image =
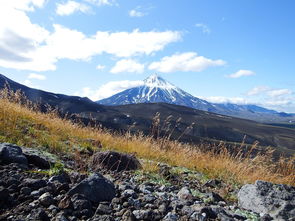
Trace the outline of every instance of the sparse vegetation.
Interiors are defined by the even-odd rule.
[[[242,154],[243,150],[237,153],[232,153],[226,149],[225,144],[213,145],[206,144],[192,145],[182,143],[168,139],[163,140],[160,138],[154,139],[153,136],[145,136],[139,133],[135,135],[130,133],[123,135],[100,128],[87,127],[59,117],[57,112],[53,110],[46,113],[39,112],[35,106],[25,101],[20,92],[12,93],[5,89],[0,92],[0,142],[9,142],[25,146],[40,148],[40,147],[47,148],[50,152],[74,154],[73,146],[81,150],[86,149],[96,151],[101,148],[136,154],[139,158],[166,163],[170,165],[183,167],[204,173],[207,177],[221,179],[229,183],[237,183],[241,184],[258,180],[270,181],[276,183],[282,183],[295,185],[295,157],[291,158],[285,158],[281,157],[277,163],[271,160],[272,151],[267,151],[256,156],[252,157],[250,153],[246,155]],[[255,143],[252,148],[255,149]]]

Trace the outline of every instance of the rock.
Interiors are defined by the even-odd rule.
[[[50,166],[55,164],[56,162],[56,160],[52,157],[48,157],[51,156],[47,153],[45,153],[37,149],[27,148],[23,147],[22,150],[22,151],[24,155],[27,159],[29,164],[32,164],[36,166],[41,169],[50,169]]]
[[[27,186],[33,190],[37,190],[41,188],[46,186],[47,184],[47,182],[45,180],[41,179],[34,179],[28,178],[24,180],[23,183],[27,185],[25,186]]]
[[[81,217],[84,216],[89,217],[93,215],[92,209],[92,205],[90,201],[84,196],[79,194],[75,194],[71,199],[73,207],[74,213],[77,217]]]
[[[215,188],[219,186],[220,186],[221,182],[222,181],[215,179],[213,179],[208,181],[203,185],[207,187]]]
[[[207,201],[212,202],[217,202],[224,201],[224,200],[219,194],[212,192],[208,192],[210,193],[206,193],[205,196]]]
[[[98,216],[96,216],[92,218],[91,217],[91,221],[115,221],[115,220],[112,216],[108,215],[101,215],[103,216],[100,215]]]
[[[32,189],[28,187],[23,187],[22,189],[21,187],[20,193],[26,195],[30,195],[32,191]]]
[[[106,214],[107,215],[112,213],[112,210],[110,206],[106,204],[99,204],[96,210],[95,214],[104,215]]]
[[[68,209],[72,207],[72,205],[73,207],[72,202],[69,196],[66,196],[62,199],[61,199],[58,205],[59,208],[64,209]]]
[[[192,200],[193,198],[193,196],[191,192],[187,187],[183,187],[178,193],[177,195],[180,200]]]
[[[122,219],[122,221],[135,221],[136,219],[132,212],[129,210],[128,210],[123,214]]]
[[[135,191],[131,189],[127,189],[121,194],[123,198],[127,198],[132,197],[133,198],[137,198],[137,195]]]
[[[54,176],[52,176],[49,180],[50,183],[52,183],[56,182],[64,184],[65,183],[71,183],[71,181],[70,177],[66,172],[62,172],[61,174]]]
[[[179,218],[177,214],[170,212],[163,218],[163,221],[177,221],[178,219]]]
[[[31,211],[31,220],[46,221],[50,221],[50,219],[47,214],[43,209],[39,208],[38,209]]]
[[[2,206],[2,204],[5,204],[9,198],[9,194],[8,190],[0,186],[0,206]]]
[[[238,194],[238,198],[239,206],[245,209],[258,213],[268,214],[275,219],[284,220],[291,219],[295,217],[295,187],[290,186],[281,184],[273,184],[269,182],[261,181],[256,181],[255,184],[250,184],[244,185],[241,189]]]
[[[21,148],[19,146],[7,143],[0,143],[0,163],[8,164],[11,163],[17,163],[28,166],[28,163],[27,159],[24,155]]]
[[[113,183],[108,180],[98,173],[95,174],[85,179],[78,184],[70,190],[67,194],[67,195],[72,196],[77,193],[83,195],[89,200],[95,203],[98,203],[104,201],[110,201],[115,197],[116,193],[115,187]]]
[[[133,215],[134,215],[136,219],[143,220],[153,220],[153,215],[151,210],[135,210],[133,211]]]
[[[140,163],[134,155],[131,155],[117,152],[113,151],[108,151],[104,152],[99,152],[93,155],[91,164],[90,165],[91,169],[95,171],[99,171],[101,168],[114,171],[122,171],[135,170],[141,167]]]
[[[51,194],[47,192],[47,193],[42,194],[39,198],[39,200],[40,204],[44,206],[44,207],[48,207],[52,204],[54,204],[54,200]]]

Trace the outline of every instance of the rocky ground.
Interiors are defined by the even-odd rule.
[[[102,220],[106,221],[117,220],[131,221],[136,220],[162,220],[169,221],[184,220],[295,220],[295,188],[290,186],[273,184],[261,181],[244,186],[240,189],[230,186],[218,180],[203,180],[203,175],[196,172],[189,171],[182,168],[173,168],[166,165],[159,165],[159,175],[152,175],[135,169],[140,167],[140,162],[133,156],[112,152],[100,152],[92,156],[92,161],[88,167],[90,172],[84,173],[75,172],[71,166],[74,162],[63,157],[63,165],[59,164],[54,156],[36,151],[28,148],[22,148],[9,144],[0,144],[0,221],[25,220],[39,220],[43,221],[52,220],[60,221],[91,220],[95,221]],[[227,190],[227,197],[222,197],[220,190]]]

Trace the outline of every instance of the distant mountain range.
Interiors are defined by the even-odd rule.
[[[115,106],[116,105],[120,105],[144,103],[166,103],[184,106],[200,110],[231,116],[263,122],[273,123],[274,122],[295,122],[295,114],[281,113],[255,105],[241,105],[229,103],[219,104],[215,103],[211,103],[205,100],[195,97],[188,93],[165,80],[158,75],[154,74],[143,81],[143,85],[125,90],[108,98],[97,101],[99,104]]]
[[[29,100],[39,103],[44,111],[48,104],[59,109],[64,114],[68,113],[71,118],[75,120],[80,120],[86,124],[94,121],[104,127],[118,131],[124,131],[131,130],[131,132],[136,132],[141,131],[145,134],[149,134],[152,124],[152,120],[156,113],[160,113],[162,123],[168,116],[172,116],[170,121],[171,125],[175,125],[179,117],[181,121],[170,138],[177,139],[182,134],[180,141],[187,141],[195,143],[204,142],[217,142],[222,141],[231,143],[244,141],[249,144],[253,144],[254,141],[258,141],[263,146],[271,146],[276,147],[279,152],[283,152],[289,154],[295,153],[295,138],[294,136],[295,130],[291,128],[285,128],[285,124],[277,126],[263,124],[253,121],[236,118],[208,112],[178,105],[163,103],[152,103],[134,104],[115,106],[107,106],[96,103],[87,98],[83,98],[76,96],[69,96],[61,94],[57,94],[27,87],[12,80],[0,74],[0,89],[8,85],[11,90],[22,90]],[[196,126],[191,130],[183,134],[186,128],[190,126],[193,122]]]

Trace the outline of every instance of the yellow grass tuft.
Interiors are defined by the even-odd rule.
[[[211,178],[218,178],[227,182],[243,184],[260,180],[286,184],[295,185],[295,157],[286,159],[282,157],[277,163],[271,162],[271,152],[267,150],[264,154],[260,154],[251,159],[250,155],[242,157],[241,153],[233,154],[229,153],[223,143],[217,146],[205,144],[194,145],[184,144],[177,141],[163,140],[161,138],[155,139],[150,136],[145,136],[141,134],[134,135],[128,132],[124,135],[111,132],[101,128],[86,127],[61,118],[54,111],[49,113],[41,113],[31,106],[23,105],[24,103],[10,98],[2,91],[0,95],[0,142],[11,142],[20,145],[46,148],[54,153],[74,153],[74,147],[98,149],[95,143],[101,142],[103,148],[128,153],[134,153],[140,158],[166,163],[173,166],[179,166],[204,173]]]

